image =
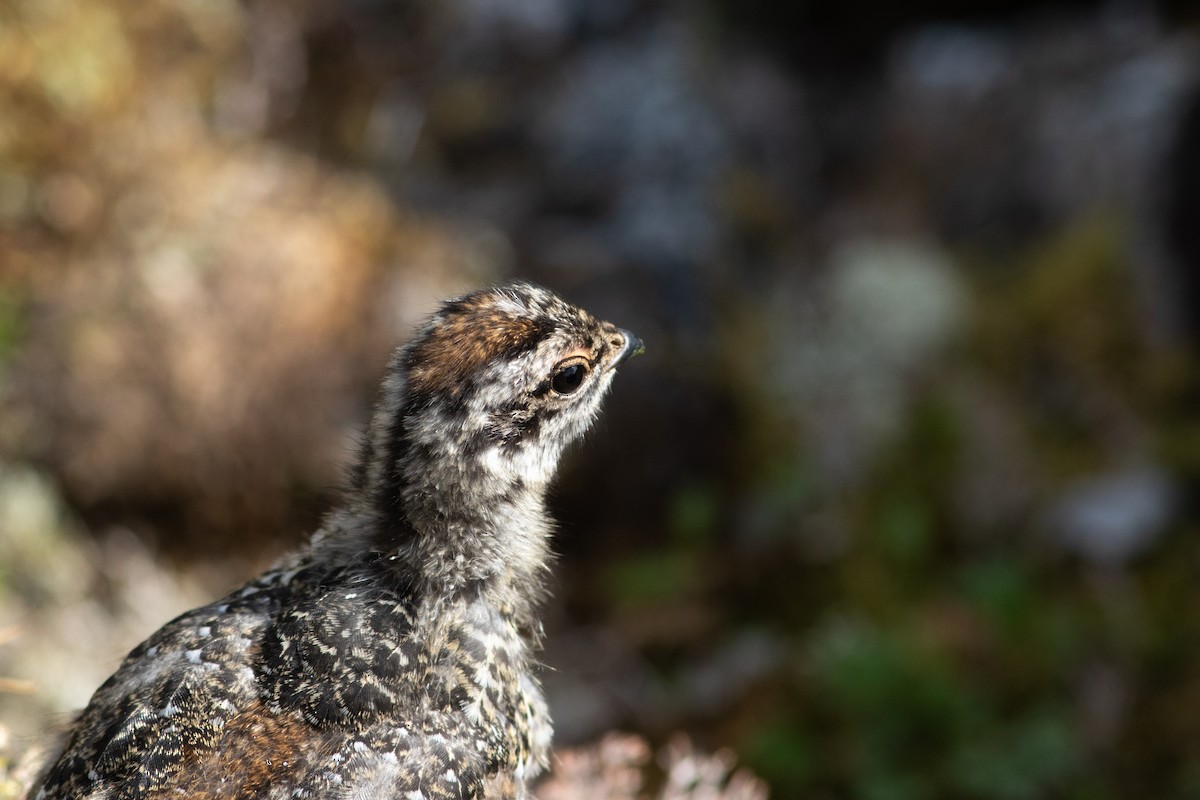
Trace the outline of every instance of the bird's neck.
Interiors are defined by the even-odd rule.
[[[377,495],[378,532],[380,545],[401,555],[413,571],[439,587],[457,587],[473,584],[528,586],[541,583],[541,572],[547,560],[547,543],[550,527],[544,504],[545,483],[531,482],[496,465],[505,463],[490,452],[472,454],[464,442],[440,451],[425,444],[413,444],[408,456],[402,459],[402,481]]]
[[[511,608],[518,617],[530,618],[533,605],[540,599],[551,525],[545,510],[544,496],[558,453],[510,447],[487,436],[485,424],[469,425],[469,417],[441,415],[426,407],[413,414],[411,404],[385,401],[377,411],[356,473],[354,493],[349,503],[333,515],[332,526],[358,543],[339,548],[349,557],[369,551],[384,555],[402,580],[427,596],[443,596],[478,590],[499,606]]]

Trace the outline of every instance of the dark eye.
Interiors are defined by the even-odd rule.
[[[586,368],[582,363],[574,362],[557,368],[550,383],[555,392],[562,395],[572,394],[580,387],[586,375]]]

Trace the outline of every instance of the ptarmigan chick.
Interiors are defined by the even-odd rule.
[[[640,340],[537,287],[520,283],[470,294],[446,303],[392,360],[346,500],[330,513],[308,547],[216,603],[180,615],[132,651],[96,693],[68,735],[64,749],[41,777],[30,797],[62,799],[203,798],[522,798],[527,781],[545,767],[552,728],[532,660],[550,527],[543,498],[563,448],[583,433],[595,417],[619,364],[642,349]]]

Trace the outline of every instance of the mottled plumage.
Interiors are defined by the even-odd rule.
[[[642,347],[638,339],[534,286],[516,284],[471,294],[445,304],[392,361],[346,498],[303,550],[216,603],[184,613],[133,650],[76,721],[62,751],[30,794],[36,798],[426,798],[525,797],[525,783],[546,765],[551,728],[531,656],[539,628],[535,615],[550,529],[542,498],[563,448],[587,429],[619,363]]]

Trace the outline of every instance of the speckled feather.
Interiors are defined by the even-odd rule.
[[[132,651],[112,677],[98,689],[30,796],[36,798],[405,798],[518,798],[546,764],[551,727],[531,656],[540,630],[536,618],[551,525],[544,511],[544,494],[563,448],[588,429],[618,365],[641,345],[635,338],[534,286],[515,284],[468,295],[446,303],[393,358],[347,495],[305,549],[216,603],[182,614]],[[553,377],[564,362],[584,364],[584,380],[575,392],[557,392]]]

